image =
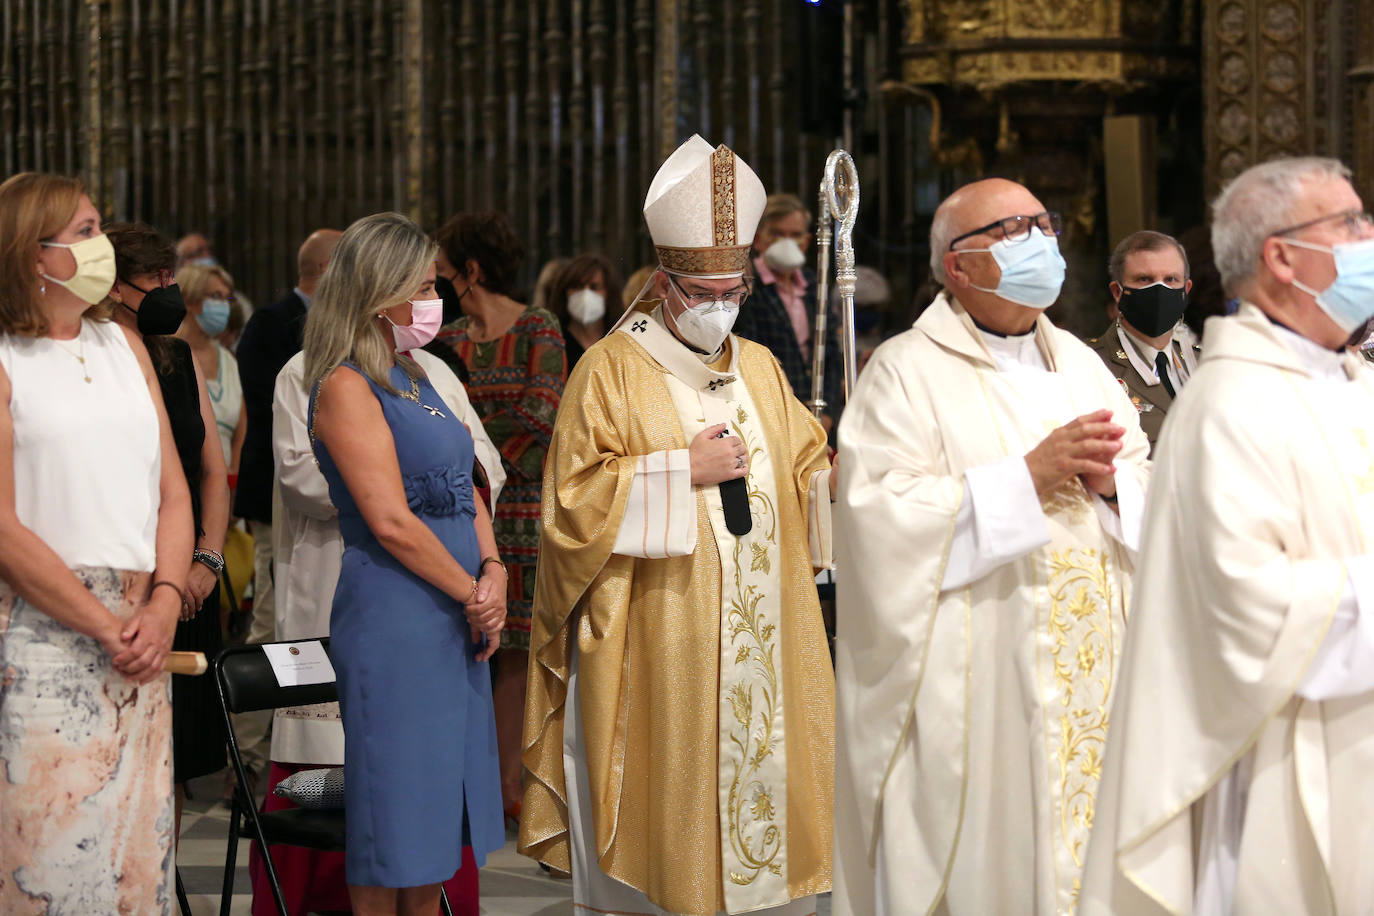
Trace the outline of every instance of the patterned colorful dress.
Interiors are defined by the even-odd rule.
[[[565,341],[557,320],[549,311],[531,307],[498,339],[478,344],[470,339],[467,332],[469,320],[466,315],[442,329],[437,339],[456,353],[469,370],[468,395],[489,436],[500,452],[507,479],[494,512],[493,525],[496,543],[509,574],[508,619],[502,634],[502,648],[529,648],[531,612],[538,549],[543,466],[566,377]]]

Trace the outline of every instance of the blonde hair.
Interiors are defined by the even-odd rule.
[[[224,268],[217,266],[185,264],[176,271],[175,280],[180,289],[184,302],[192,302],[201,303],[209,296],[210,288],[215,279],[220,280],[232,292],[235,288],[233,278]]]
[[[40,242],[60,233],[72,219],[85,189],[79,180],[62,176],[32,172],[15,174],[0,185],[0,332],[32,337],[48,333],[49,325],[41,291],[41,279],[34,268]]]
[[[418,364],[396,352],[376,324],[378,313],[408,300],[423,282],[439,248],[413,221],[396,212],[383,212],[357,220],[343,233],[313,295],[304,333],[305,379],[311,389],[343,361],[351,361],[375,384],[394,394],[399,393],[389,380],[392,365],[400,365],[413,380],[425,377]]]
[[[764,209],[758,224],[762,226],[795,213],[801,213],[809,228],[813,220],[811,212],[797,195],[784,192],[776,192],[767,196]]]

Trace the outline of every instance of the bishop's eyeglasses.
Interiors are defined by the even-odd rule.
[[[716,302],[726,302],[735,307],[739,307],[749,296],[752,290],[752,285],[749,278],[743,278],[740,285],[722,293],[716,293],[706,292],[689,294],[669,272],[663,271],[669,281],[689,307],[698,308]]]

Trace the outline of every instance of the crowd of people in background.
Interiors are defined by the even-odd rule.
[[[836,303],[818,340],[812,215],[794,193],[764,195],[761,182],[725,147],[686,143],[657,177],[645,210],[660,262],[645,267],[612,252],[574,252],[534,271],[519,231],[499,212],[459,212],[430,231],[394,212],[317,230],[301,241],[296,282],[280,299],[256,310],[198,232],[175,241],[148,223],[107,223],[75,179],[21,173],[0,184],[0,911],[36,897],[56,912],[170,912],[176,837],[188,781],[224,770],[226,738],[214,680],[161,674],[168,651],[329,637],[341,704],[239,715],[232,725],[266,811],[292,803],[272,793],[288,776],[343,765],[349,844],[346,853],[270,850],[291,911],[435,912],[442,887],[455,912],[477,913],[477,868],[518,829],[522,850],[574,879],[580,902],[604,912],[802,911],[828,886],[831,809],[850,853],[837,857],[837,913],[908,912],[912,881],[931,890],[919,911],[1008,912],[1027,900],[1038,912],[1072,909],[1080,893],[1110,687],[1093,668],[1121,661],[1133,565],[1163,423],[1183,389],[1202,374],[1201,312],[1223,312],[1210,253],[1151,229],[1132,233],[1114,247],[1102,306],[1109,326],[1085,346],[1042,314],[1059,297],[1059,217],[1015,182],[995,179],[962,187],[939,207],[931,227],[933,294],[912,330],[883,345],[898,310],[882,274],[861,266],[854,297],[860,388],[845,392]],[[1054,770],[1032,730],[1069,728],[1038,687],[1011,684],[977,667],[1047,652],[1080,743],[1086,809],[1017,774]],[[1098,628],[1067,661],[1033,639],[1041,564],[1058,576],[1072,565],[1097,583],[1098,602],[1064,621],[1060,639],[1087,619]],[[789,723],[757,749],[747,676],[733,671],[734,639],[747,630],[759,645],[739,649],[737,668],[774,657],[773,626],[782,626],[782,672],[770,672],[777,721]],[[725,822],[772,821],[773,793],[791,792],[790,826],[762,842],[793,850],[786,873],[716,834]],[[716,784],[716,690],[742,730],[738,766],[753,767],[748,816],[735,788]],[[815,571],[833,565],[851,575],[834,670],[814,590]],[[1133,897],[1114,860],[1095,860],[1091,905]],[[729,522],[728,482],[748,478],[755,532]],[[682,191],[729,156],[729,201]],[[1291,328],[1248,307],[1252,335],[1286,340]],[[275,912],[256,847],[252,862],[257,914]],[[967,631],[943,623],[970,609],[1000,622]],[[1250,894],[1232,863],[1216,900]],[[1306,684],[1306,697],[1348,696],[1355,687]],[[1327,163],[1289,182],[1345,180]],[[636,703],[668,708],[666,737]],[[1112,801],[1143,777],[1113,770]],[[696,551],[700,491],[701,535],[736,551]],[[892,475],[919,468],[909,490],[893,494]],[[1239,834],[1208,837],[1223,860]],[[1136,695],[1133,736],[1151,719]],[[813,355],[822,344],[831,356],[813,380]],[[730,652],[719,656],[721,618],[729,624]],[[719,604],[704,630],[696,604]],[[716,236],[686,239],[687,227],[712,227]],[[1348,346],[1368,329],[1351,319]]]

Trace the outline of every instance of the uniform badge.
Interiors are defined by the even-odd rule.
[[[1123,360],[1127,360],[1128,358],[1127,353],[1121,349],[1116,350],[1116,358]]]

